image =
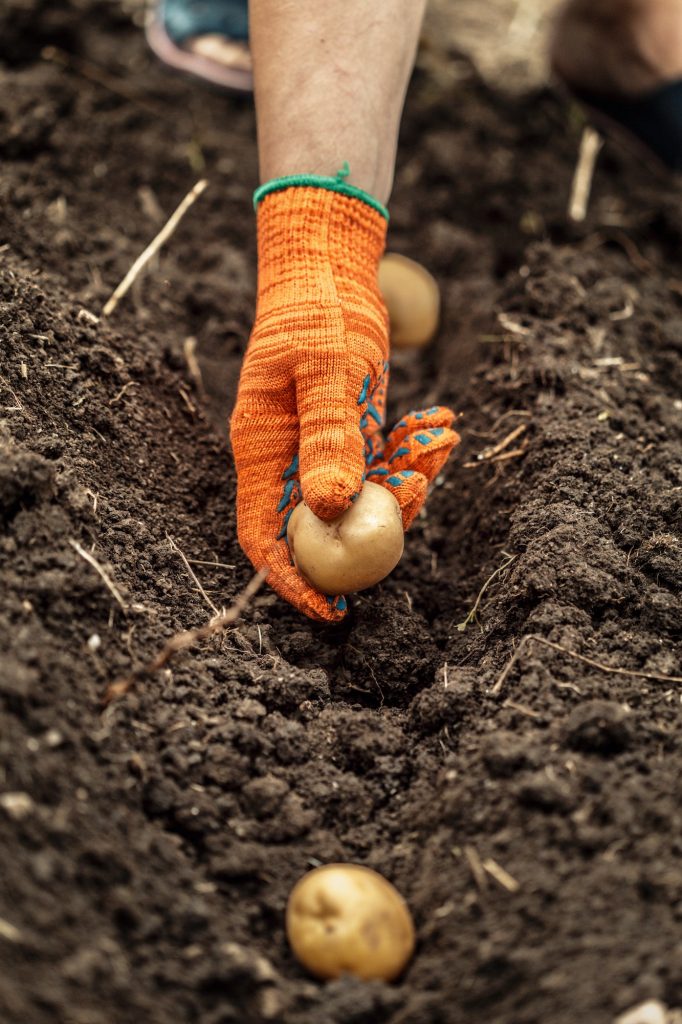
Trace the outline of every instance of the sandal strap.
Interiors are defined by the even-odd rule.
[[[248,39],[248,0],[160,0],[159,13],[166,32],[173,42],[180,45],[190,38],[208,35],[220,35],[235,41],[244,41]]]

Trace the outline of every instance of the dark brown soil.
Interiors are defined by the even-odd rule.
[[[410,91],[392,211],[391,246],[420,259],[438,275],[446,304],[442,331],[428,354],[395,360],[393,411],[438,400],[461,408],[464,442],[414,529],[402,564],[385,585],[355,600],[350,623],[337,630],[316,628],[268,592],[259,596],[237,629],[201,647],[103,712],[99,701],[109,682],[152,656],[167,637],[211,615],[172,542],[197,563],[192,566],[215,606],[228,605],[252,574],[234,539],[234,476],[224,428],[252,315],[255,268],[251,193],[257,179],[252,106],[169,75],[148,56],[139,30],[114,3],[9,0],[0,15],[1,292],[0,461],[0,1018],[4,1024],[220,1024],[271,1021],[294,1024],[608,1024],[617,1012],[648,996],[682,1004],[682,811],[680,807],[680,685],[652,677],[682,676],[682,208],[679,197],[611,147],[602,155],[589,219],[580,231],[566,227],[565,210],[580,128],[574,112],[544,93],[513,100],[486,91],[460,57],[427,47]],[[285,944],[283,914],[288,891],[311,864],[352,860],[380,869],[408,899],[419,929],[417,954],[400,984],[317,983],[295,963]],[[194,181],[204,172],[211,183],[155,265],[108,322],[92,319],[131,263]],[[652,676],[612,674],[529,640],[497,693],[498,676],[526,634],[535,634],[595,661]],[[523,423],[519,456],[492,464],[475,457]],[[182,354],[186,337],[196,337],[209,398],[198,393]],[[93,80],[93,69],[40,52],[48,44],[106,69],[106,84]],[[93,554],[120,591],[123,609],[72,542]],[[495,572],[467,629],[458,628]]]

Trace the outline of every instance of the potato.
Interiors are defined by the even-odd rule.
[[[418,263],[399,254],[387,253],[380,262],[378,277],[380,288],[389,313],[391,342],[393,349],[424,347],[433,337],[438,327],[440,308],[440,299],[438,285],[430,273]]]
[[[414,951],[415,933],[411,915],[404,901],[393,885],[373,870],[354,864],[330,864],[315,869],[304,876],[291,891],[286,912],[286,928],[289,941],[295,956],[312,973],[322,978],[336,978],[346,972],[366,980],[373,979],[393,980],[402,972]]]
[[[296,507],[289,521],[287,536],[290,550],[298,571],[316,589],[327,595],[347,594],[370,587],[387,576],[398,563],[403,553],[404,537],[400,508],[395,498],[386,488],[366,481],[358,498],[340,517],[329,522],[321,521],[303,501]]]

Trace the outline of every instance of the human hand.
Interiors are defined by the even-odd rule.
[[[321,188],[298,186],[267,195],[259,209],[259,290],[256,320],[245,359],[230,429],[238,477],[237,514],[239,541],[256,568],[269,567],[268,581],[279,594],[312,618],[338,622],[346,612],[345,596],[320,594],[308,585],[293,566],[286,539],[287,520],[303,496],[315,515],[328,521],[340,516],[357,496],[366,477],[390,489],[400,505],[406,529],[424,500],[427,487],[459,439],[450,428],[453,416],[449,410],[434,408],[402,419],[384,443],[382,435],[388,373],[388,320],[377,282],[377,265],[384,247],[385,218],[363,200]]]

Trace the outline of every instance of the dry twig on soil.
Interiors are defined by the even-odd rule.
[[[482,864],[483,869],[500,884],[503,888],[512,893],[516,893],[520,888],[520,883],[508,872],[492,858],[487,858]]]
[[[550,641],[536,634],[526,634],[520,641],[514,653],[489,693],[494,696],[498,695],[525,646],[532,641],[565,654],[570,657],[605,673],[645,679],[653,681],[671,683],[682,683],[682,676],[668,676],[661,674],[610,666],[580,654],[562,645]]]
[[[18,943],[22,941],[22,933],[16,926],[2,918],[0,918],[0,936],[9,942]]]
[[[503,451],[514,441],[520,437],[528,428],[528,424],[522,423],[513,430],[504,438],[498,443],[483,450],[477,457],[477,461],[489,460]]]
[[[110,592],[124,612],[127,612],[127,606],[120,592],[110,577],[100,564],[96,560],[93,555],[86,550],[75,540],[70,540],[69,542],[79,555],[89,563],[94,568],[101,578]]]
[[[509,445],[523,435],[528,428],[528,424],[524,423],[519,425],[497,444],[488,447],[478,454],[475,460],[467,462],[463,464],[464,468],[475,468],[485,462],[492,463],[503,461],[520,456],[525,453],[527,446],[527,441],[524,441],[520,447],[511,451],[506,451]]]
[[[237,567],[233,564],[224,563],[217,561],[212,561],[197,559],[190,559],[192,558],[186,560],[191,564],[222,568],[230,570],[233,570]]]
[[[198,410],[192,401],[186,389],[181,385],[178,386],[178,391],[192,417],[196,416]]]
[[[568,217],[575,222],[585,221],[596,161],[599,152],[603,144],[603,140],[599,133],[590,126],[586,126],[583,131],[580,144],[579,154],[573,179],[568,209]]]
[[[115,309],[119,302],[126,294],[144,268],[174,232],[183,216],[194,202],[205,190],[208,185],[207,179],[201,179],[193,187],[179,205],[163,227],[152,241],[139,256],[121,282],[114,291],[102,310],[102,316],[109,316]]]
[[[531,332],[530,328],[519,323],[511,317],[506,312],[502,311],[497,313],[497,319],[500,325],[507,331],[515,335],[523,337],[529,336]]]
[[[195,336],[190,336],[184,339],[183,348],[183,352],[189,373],[198,394],[202,401],[206,400],[206,393],[200,366],[196,354],[197,344],[197,340]]]
[[[210,599],[190,565],[189,561],[172,537],[167,532],[166,536],[172,550],[176,552],[182,560],[188,573],[195,584],[199,592],[215,616],[220,614],[218,609]]]
[[[16,403],[16,406],[10,407],[5,407],[2,411],[10,412],[15,411],[23,411],[23,407],[16,393],[6,379],[0,374],[0,381],[12,396]]]
[[[476,885],[480,892],[484,892],[487,887],[487,879],[484,867],[480,857],[475,847],[466,844],[463,849],[464,854],[470,869]]]
[[[489,464],[496,464],[501,462],[519,458],[525,454],[528,448],[528,443],[524,442],[519,448],[504,452],[488,460]]]
[[[469,624],[476,620],[479,607],[484,594],[493,580],[505,570],[514,560],[516,556],[503,551],[505,560],[486,580],[480,590],[473,606],[464,620],[457,625],[458,631],[464,632]]]
[[[139,386],[139,383],[135,381],[128,381],[108,403],[111,406],[119,402],[123,396],[130,388],[134,387]]]
[[[128,676],[113,682],[107,689],[102,701],[105,706],[126,694],[139,679],[153,675],[161,669],[178,653],[192,646],[197,642],[215,635],[237,620],[247,607],[267,576],[269,569],[262,569],[251,580],[229,609],[214,617],[202,626],[176,634],[166,643],[152,660],[134,671]]]

